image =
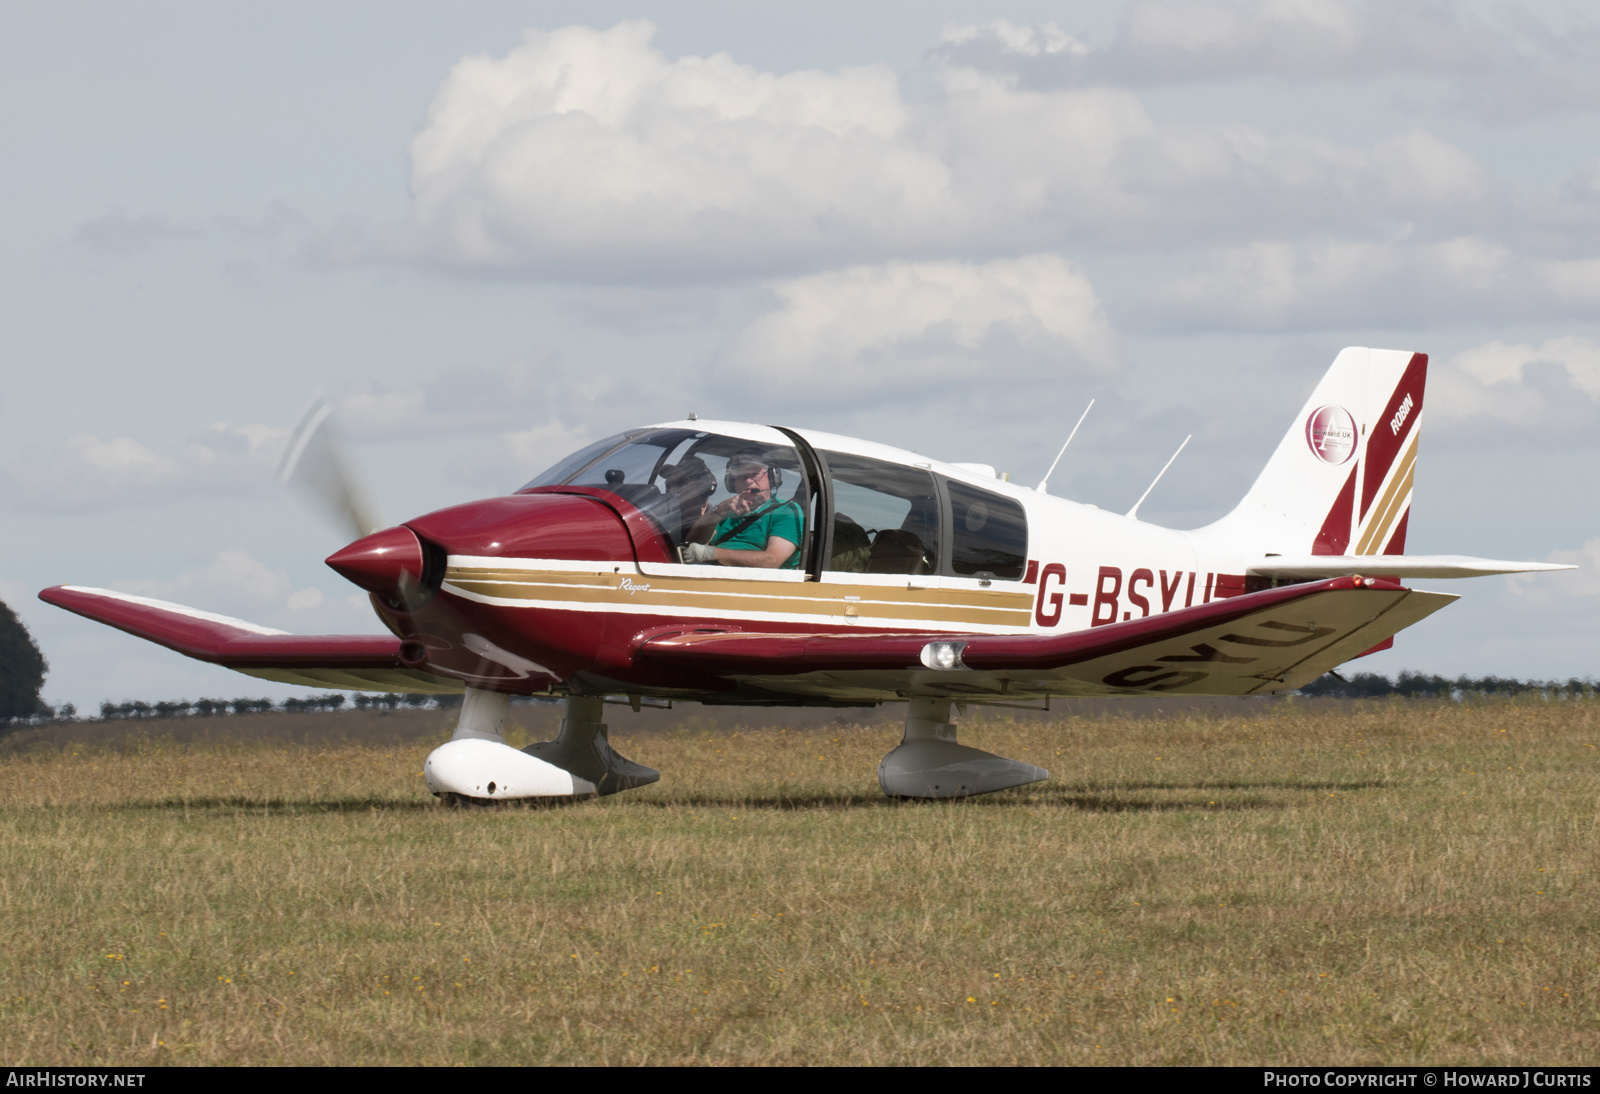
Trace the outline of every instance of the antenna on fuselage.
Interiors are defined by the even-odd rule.
[[[1046,487],[1049,479],[1088,413],[1096,401],[1092,398],[1081,415],[1043,479],[1036,488],[1036,492],[1047,493]]]
[[[1173,463],[1192,437],[1192,434],[1185,438],[1171,458],[1167,462],[1135,504],[1126,514],[1126,518],[1137,520],[1137,512],[1140,506]]]

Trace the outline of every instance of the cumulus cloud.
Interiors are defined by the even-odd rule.
[[[82,434],[69,438],[58,449],[41,453],[0,473],[0,494],[24,509],[51,512],[92,512],[129,504],[143,504],[191,494],[258,493],[274,487],[273,472],[288,431],[261,425],[233,426],[220,422],[179,445],[153,449],[134,437]]]
[[[1581,337],[1552,338],[1537,346],[1494,341],[1466,350],[1431,368],[1429,410],[1431,422],[1446,429],[1494,423],[1522,430],[1537,430],[1543,437],[1556,433],[1580,431],[1592,436],[1600,420],[1600,343]]]
[[[518,429],[548,413],[553,392],[575,386],[603,395],[614,383],[606,376],[590,376],[587,385],[570,385],[569,371],[551,354],[533,354],[492,367],[460,366],[440,369],[423,383],[369,383],[351,388],[338,398],[341,426],[353,437],[364,440],[411,440]]]
[[[1573,604],[1572,598],[1600,597],[1600,538],[1594,538],[1575,549],[1559,549],[1551,552],[1544,561],[1577,566],[1578,570],[1553,574],[1527,575],[1514,575],[1506,579],[1508,592],[1513,599],[1529,607],[1553,607],[1586,620],[1593,618],[1594,606],[1586,603]]]
[[[1600,259],[1531,259],[1499,243],[1476,236],[1426,243],[1390,243],[1334,239],[1298,243],[1263,241],[1211,253],[1196,272],[1157,288],[1130,310],[1156,325],[1179,329],[1233,329],[1256,330],[1319,329],[1366,325],[1413,327],[1450,318],[1510,320],[1600,317]]]
[[[1422,234],[1446,235],[1505,216],[1504,187],[1467,153],[1431,135],[1407,132],[1366,149],[1235,125],[1158,125],[1130,91],[1101,86],[1029,89],[1010,77],[951,64],[938,69],[940,96],[912,103],[886,65],[777,74],[738,63],[726,55],[670,59],[651,46],[652,25],[627,21],[608,30],[579,27],[530,32],[504,57],[476,56],[459,61],[441,87],[410,150],[413,204],[404,226],[325,238],[321,257],[330,262],[418,259],[520,275],[637,283],[688,276],[816,270],[883,260],[1025,253],[1066,246],[1168,246],[1307,231],[1368,230],[1374,221],[1411,221]],[[1015,47],[1048,56],[1073,54],[1079,44],[1051,32]]]
[[[724,352],[723,376],[753,387],[814,400],[893,389],[905,392],[938,390],[933,385],[967,382],[978,388],[1002,387],[1041,374],[1109,372],[1116,364],[1116,340],[1090,282],[1078,267],[1052,254],[978,264],[954,261],[898,262],[848,268],[772,284],[780,306],[752,322]]]
[[[1453,360],[1454,366],[1486,385],[1521,382],[1526,368],[1537,361],[1562,367],[1576,387],[1592,398],[1600,399],[1600,344],[1585,338],[1567,337],[1547,340],[1538,347],[1530,345],[1509,345],[1496,341],[1458,354]]]
[[[307,605],[307,597],[299,595],[286,571],[269,567],[242,549],[223,550],[207,565],[183,573],[172,579],[140,579],[118,582],[113,586],[119,591],[195,605],[225,603],[232,607],[259,608],[265,607],[288,608],[290,600],[299,596],[299,603],[314,607],[321,602],[320,592]]]
[[[337,596],[329,596],[313,585],[298,589],[286,569],[268,566],[243,549],[225,549],[205,564],[167,579],[131,579],[110,583],[118,591],[179,603],[293,631],[351,630],[372,631],[376,623],[365,595],[354,593],[346,585]]]
[[[694,409],[702,392],[702,370],[681,375],[661,370],[659,362],[645,356],[620,362],[568,364],[552,354],[533,354],[489,368],[460,367],[441,370],[423,382],[358,385],[337,398],[340,433],[362,442],[443,443],[442,467],[449,478],[477,489],[514,489],[566,455],[601,437],[651,421],[680,417]]]
[[[1503,8],[1487,13],[1467,5],[1432,2],[1397,3],[1372,0],[1257,0],[1247,3],[1147,2],[1128,5],[1110,41],[1098,48],[1076,41],[1052,24],[1022,27],[1003,20],[983,25],[950,27],[932,55],[943,64],[1009,75],[1023,87],[1044,88],[1085,85],[1139,86],[1239,80],[1265,76],[1291,81],[1363,81],[1382,77],[1421,78],[1437,83],[1441,101],[1489,121],[1509,121],[1541,113],[1591,109],[1600,104],[1600,23],[1572,12],[1558,28],[1521,9]]]

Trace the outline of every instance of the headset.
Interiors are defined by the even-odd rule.
[[[724,475],[724,486],[730,494],[739,494],[731,469],[734,464],[756,462],[767,470],[769,482],[769,492],[774,495],[783,482],[781,469],[770,462],[768,454],[760,450],[747,449],[737,452],[729,458]]]

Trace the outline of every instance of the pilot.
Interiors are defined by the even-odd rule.
[[[709,501],[717,486],[715,475],[698,456],[688,456],[675,465],[666,466],[661,474],[669,497],[676,503],[678,517],[677,526],[669,530],[680,543],[688,540],[688,534],[706,513]]]
[[[773,497],[773,492],[781,483],[782,470],[773,465],[763,448],[746,448],[730,457],[726,466],[725,485],[733,496],[704,513],[687,538],[697,539],[714,523],[708,543],[690,542],[681,551],[686,563],[714,564],[760,568],[797,569],[800,563],[799,544],[803,534],[804,516],[797,502]]]

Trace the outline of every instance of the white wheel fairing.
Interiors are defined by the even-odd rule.
[[[485,800],[509,800],[538,797],[568,797],[592,795],[597,791],[593,783],[502,743],[475,739],[452,740],[434,750],[425,761],[424,780],[432,794],[453,794]]]

